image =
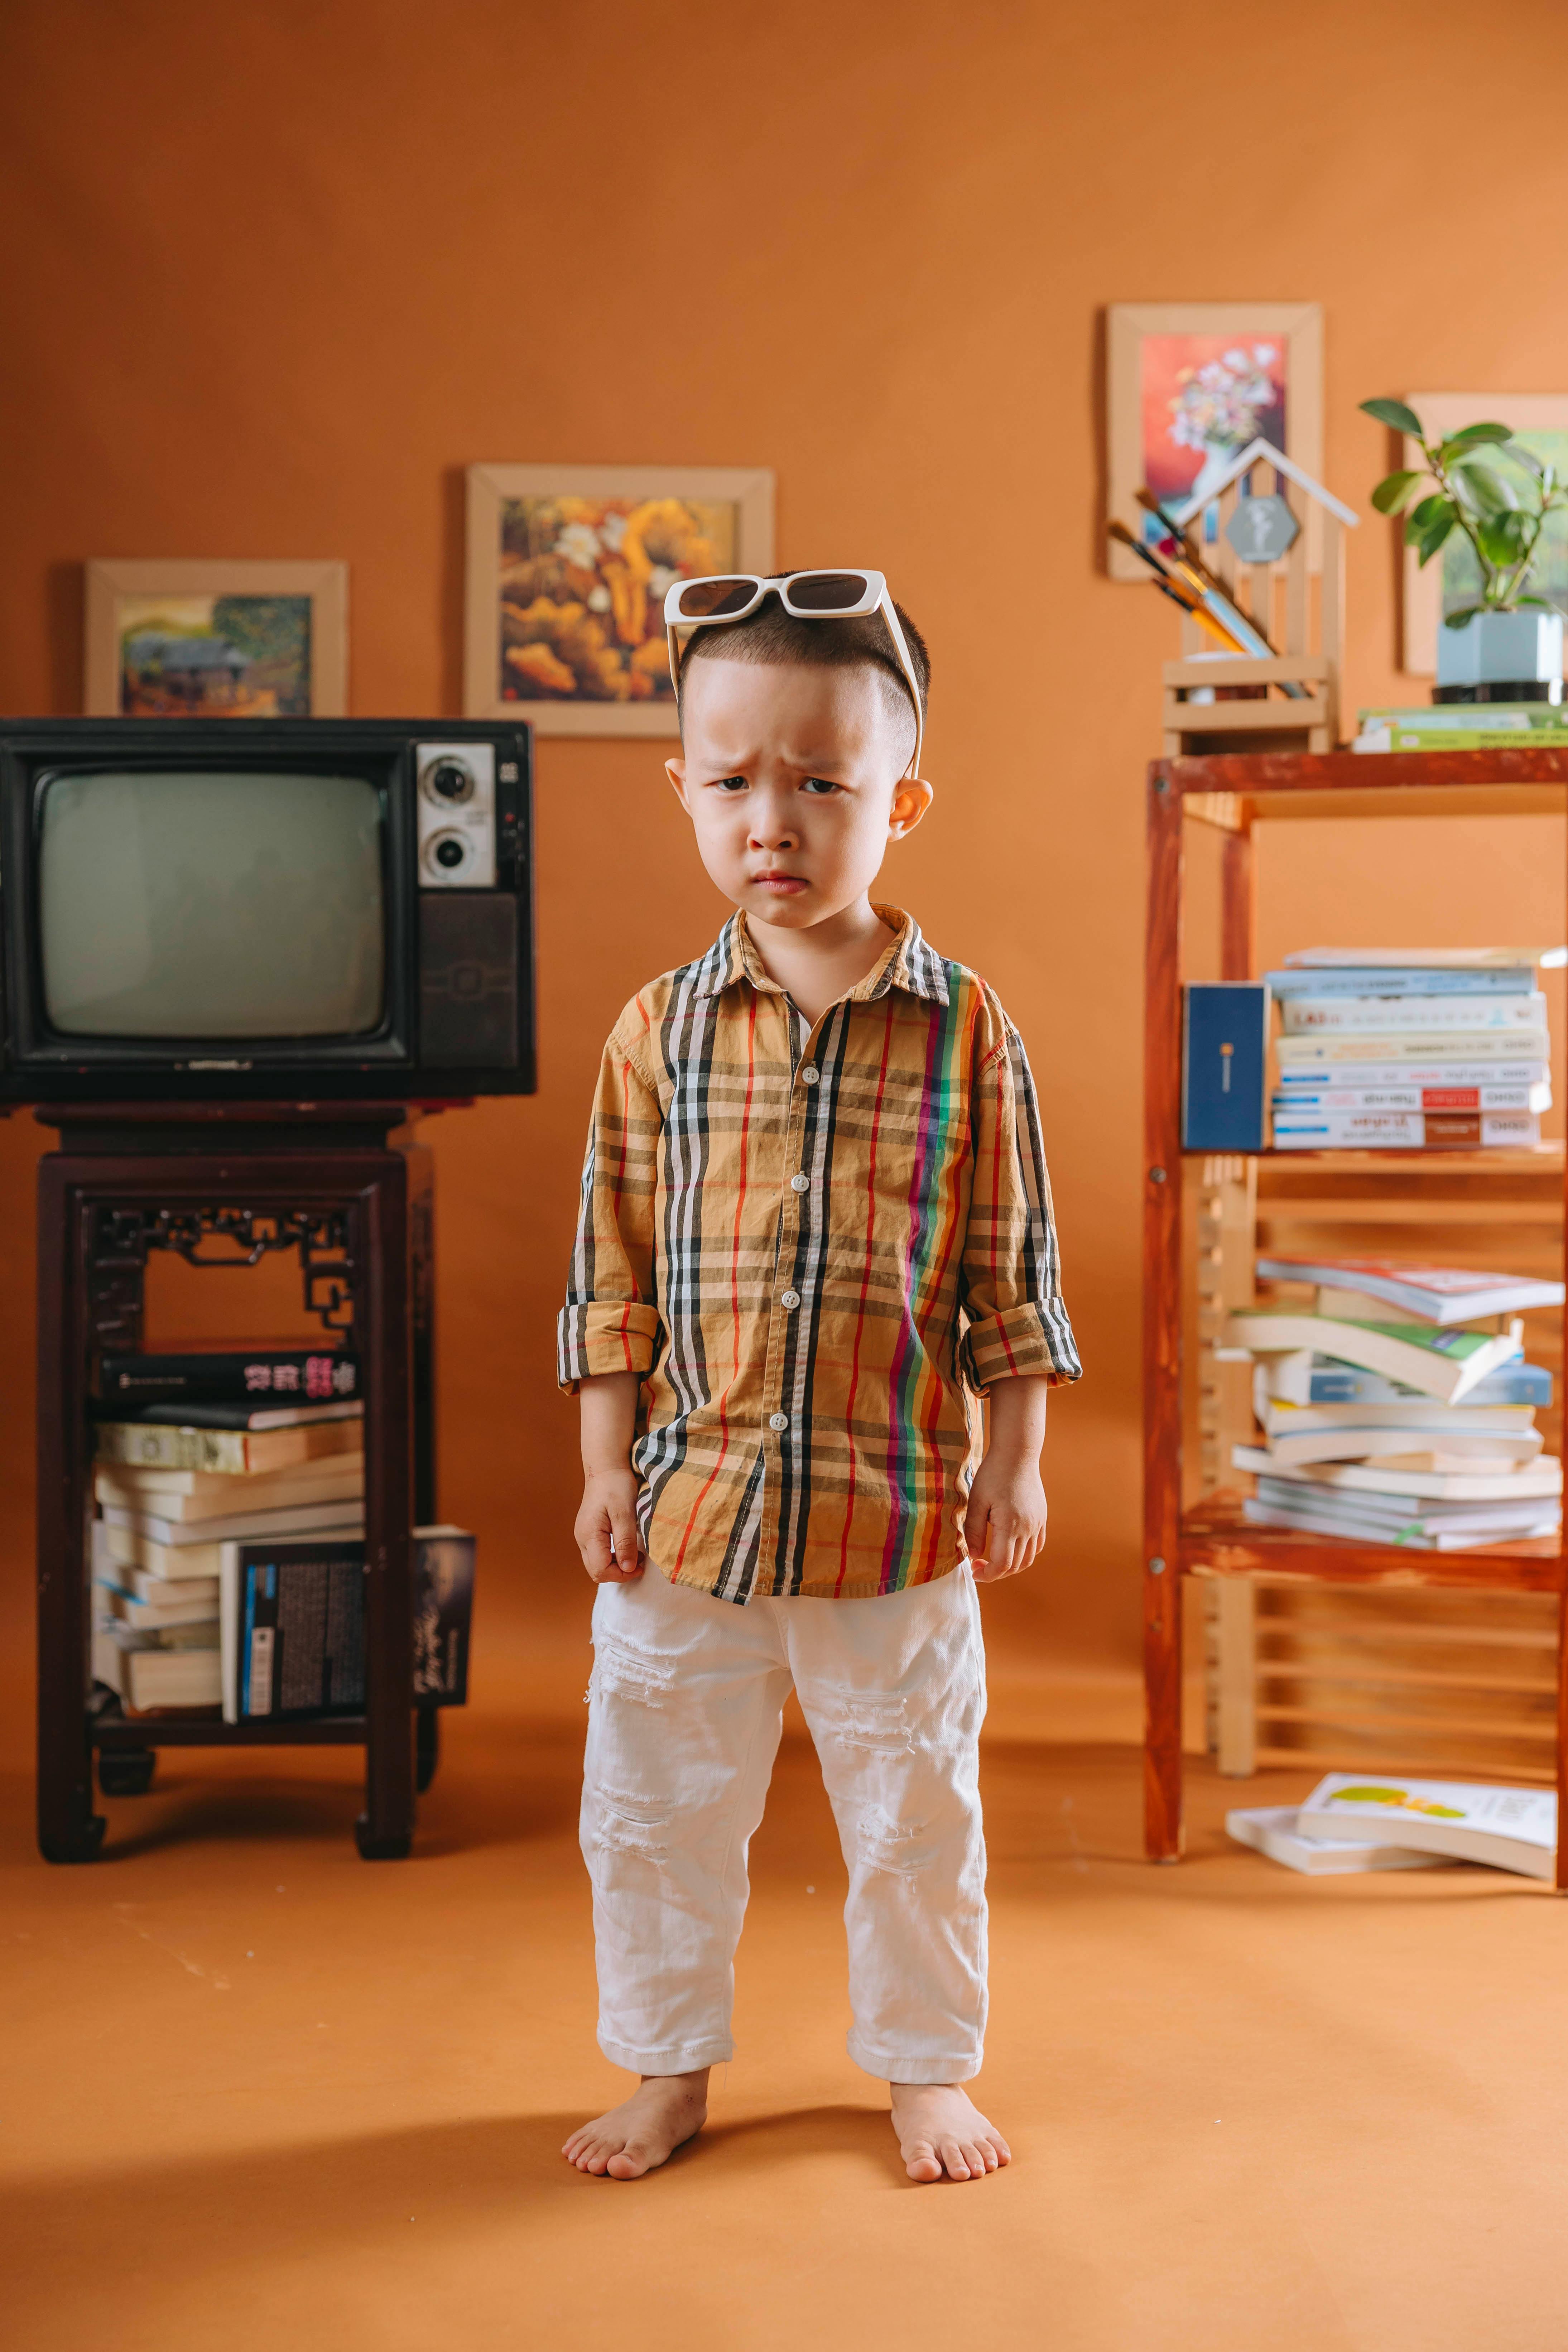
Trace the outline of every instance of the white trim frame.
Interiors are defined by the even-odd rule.
[[[83,709],[89,717],[121,717],[118,607],[121,596],[303,595],[311,598],[310,717],[347,716],[348,564],[338,560],[205,559],[135,560],[98,559],[86,563],[86,611]]]

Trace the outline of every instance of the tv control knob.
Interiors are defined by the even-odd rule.
[[[453,759],[445,759],[437,762],[427,772],[426,787],[432,797],[449,804],[460,804],[473,798],[476,789],[476,781],[472,771],[462,761]]]
[[[455,870],[466,862],[468,855],[467,844],[448,835],[439,840],[434,845],[433,855],[436,863],[447,871]]]

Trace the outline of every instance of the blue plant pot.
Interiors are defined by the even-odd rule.
[[[1556,612],[1523,611],[1477,614],[1460,629],[1440,625],[1437,634],[1437,681],[1434,702],[1497,701],[1561,701],[1563,694],[1563,617]]]

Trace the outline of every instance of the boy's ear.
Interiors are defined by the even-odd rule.
[[[686,763],[682,755],[668,759],[664,764],[667,775],[683,809],[689,814],[689,804],[688,800],[686,783]]]
[[[889,836],[896,839],[906,837],[921,820],[934,799],[933,786],[922,779],[905,777],[896,788],[889,815]]]

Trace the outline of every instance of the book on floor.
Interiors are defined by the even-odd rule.
[[[1484,1334],[1430,1326],[1344,1321],[1295,1311],[1253,1307],[1233,1310],[1226,1327],[1226,1345],[1258,1354],[1323,1355],[1400,1382],[1447,1402],[1458,1402],[1488,1375],[1522,1354],[1521,1341],[1511,1333]]]
[[[363,1454],[363,1421],[336,1417],[329,1421],[260,1431],[152,1422],[100,1422],[95,1428],[95,1456],[99,1464],[185,1470],[233,1476],[277,1473],[321,1461],[336,1461]]]
[[[1374,1257],[1311,1258],[1269,1254],[1257,1259],[1256,1270],[1259,1278],[1306,1283],[1325,1290],[1336,1289],[1370,1297],[1415,1317],[1441,1326],[1564,1304],[1565,1286],[1560,1281],[1447,1267],[1435,1267]]]
[[[264,1398],[291,1403],[341,1401],[359,1395],[358,1360],[345,1351],[260,1342],[237,1348],[162,1354],[110,1353],[102,1360],[100,1397],[104,1403],[199,1402],[226,1403]]]
[[[1413,1848],[1550,1880],[1553,1875],[1557,1832],[1556,1792],[1526,1787],[1438,1781],[1372,1772],[1333,1772],[1321,1781],[1299,1810],[1299,1832],[1305,1838],[1345,1840],[1363,1832],[1370,1841],[1397,1841]]]
[[[1444,1867],[1448,1857],[1393,1844],[1336,1839],[1306,1839],[1298,1828],[1298,1807],[1235,1808],[1226,1813],[1226,1830],[1232,1839],[1300,1874],[1317,1875],[1342,1874],[1377,1871]]]

